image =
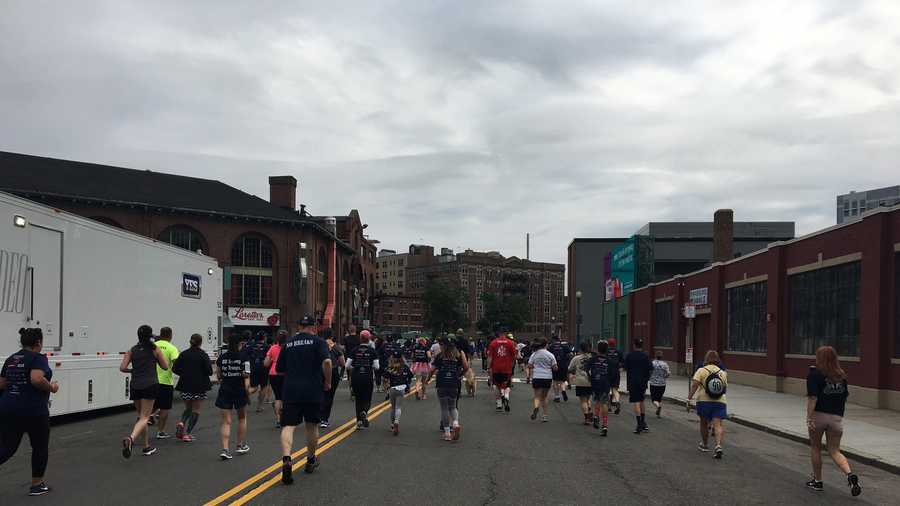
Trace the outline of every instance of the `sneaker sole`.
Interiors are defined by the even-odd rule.
[[[122,452],[123,458],[128,459],[130,458],[132,454],[132,450],[129,446],[127,440],[128,439],[124,440],[123,441],[123,447]]]
[[[49,493],[49,490],[45,491],[37,492],[29,492],[29,494],[28,495],[33,497],[36,496],[41,496],[46,494]]]
[[[858,479],[854,474],[854,478],[850,479],[851,493],[852,497],[856,497],[860,495],[862,490]]]

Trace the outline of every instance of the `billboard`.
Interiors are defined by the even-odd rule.
[[[636,250],[635,237],[633,236],[611,251],[610,270],[611,268],[610,278],[612,282],[613,289],[612,291],[613,297],[618,298],[630,293],[635,287],[637,263],[636,258]]]

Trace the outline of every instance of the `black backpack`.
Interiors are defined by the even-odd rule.
[[[712,399],[718,399],[725,395],[727,388],[727,381],[719,374],[723,371],[720,367],[714,372],[707,369],[709,373],[705,381],[704,388],[708,396]]]

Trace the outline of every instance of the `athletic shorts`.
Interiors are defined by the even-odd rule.
[[[500,388],[503,388],[510,385],[511,374],[494,372],[492,374],[492,378],[493,384]]]
[[[638,385],[628,385],[629,395],[629,403],[637,403],[645,401],[647,386],[646,384],[640,384]]]
[[[268,385],[269,376],[267,368],[260,366],[260,367],[253,369],[250,377],[251,387],[258,387],[262,388]]]
[[[705,401],[701,401],[696,403],[696,411],[699,417],[706,420],[711,420],[715,418],[723,420],[727,419],[727,408],[726,403]]]
[[[284,376],[278,375],[269,375],[269,383],[272,387],[273,392],[276,400],[282,400],[282,391],[284,379]]]
[[[654,402],[662,402],[666,387],[665,385],[659,386],[650,385],[649,389],[650,389],[651,400]]]
[[[532,378],[532,385],[535,390],[540,389],[547,389],[551,388],[552,384],[552,379],[544,379]]]
[[[231,393],[220,390],[214,405],[220,409],[229,410],[238,410],[247,406],[249,402],[248,395],[245,393],[236,395]]]
[[[568,375],[567,368],[559,367],[557,371],[553,371],[553,381],[567,381]]]
[[[831,434],[843,434],[843,426],[842,417],[838,415],[819,412],[815,411],[813,414],[813,418],[816,430],[819,430],[827,432]]]
[[[590,397],[592,394],[592,388],[590,387],[577,386],[575,387],[576,395],[577,397],[581,398],[586,397]]]
[[[297,426],[304,422],[318,424],[321,420],[321,403],[316,403],[284,402],[282,407],[281,422],[282,426]]]
[[[156,400],[154,404],[154,409],[168,410],[172,409],[174,390],[174,386],[170,385],[159,384]]]
[[[206,392],[200,392],[196,393],[190,392],[181,392],[181,399],[184,401],[199,401],[206,400],[208,396]]]
[[[592,390],[593,396],[594,401],[601,404],[605,404],[609,403],[610,397],[610,390]]]
[[[159,388],[159,384],[155,384],[143,389],[131,389],[130,394],[130,399],[132,401],[145,399],[148,400],[156,400],[158,394]]]

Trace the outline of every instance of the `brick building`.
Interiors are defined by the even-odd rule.
[[[297,180],[291,176],[270,177],[270,198],[268,202],[218,181],[87,163],[0,152],[0,190],[84,216],[152,238],[217,258],[225,273],[223,316],[227,327],[229,319],[235,329],[272,332],[277,326],[287,327],[306,314],[315,315],[339,334],[367,318],[366,307],[374,288],[375,245],[365,237],[358,212],[331,219],[309,216],[302,205],[297,209]]]
[[[423,330],[424,309],[421,297],[400,295],[380,295],[375,298],[374,327],[380,331],[402,332]]]

